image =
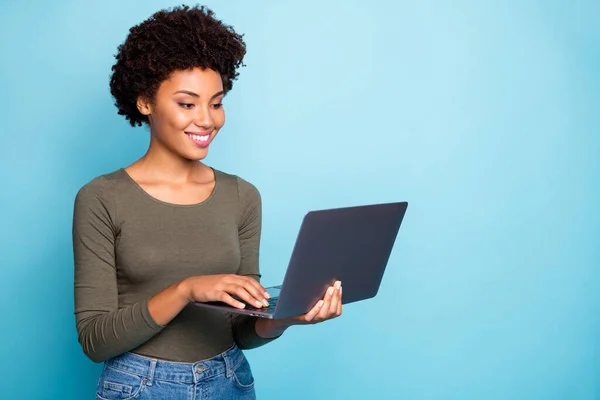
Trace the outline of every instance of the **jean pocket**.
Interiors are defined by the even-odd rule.
[[[144,379],[142,376],[138,375],[108,366],[105,366],[98,383],[97,394],[97,399],[104,400],[128,400],[135,399],[140,393],[143,387]]]
[[[248,390],[253,389],[254,385],[254,378],[249,363],[245,357],[243,357],[241,362],[233,369],[233,379],[236,386],[240,389],[244,390]]]

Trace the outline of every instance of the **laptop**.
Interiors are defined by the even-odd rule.
[[[308,212],[303,219],[282,285],[266,288],[270,295],[269,307],[257,308],[246,303],[245,309],[239,309],[222,302],[196,302],[197,306],[206,307],[259,317],[273,319],[279,319],[306,313],[323,297],[328,287],[341,280],[343,288],[342,304],[346,304],[375,297],[378,291],[394,244],[408,205],[407,201],[391,203],[366,205],[314,211]]]

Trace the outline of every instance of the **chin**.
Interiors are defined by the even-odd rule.
[[[208,153],[208,148],[204,149],[197,149],[194,151],[189,151],[181,155],[183,157],[191,161],[200,161],[207,157]]]

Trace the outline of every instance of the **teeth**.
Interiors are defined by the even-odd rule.
[[[208,135],[201,136],[191,134],[193,135],[189,135],[193,138],[192,139],[199,141],[207,141],[209,138],[210,134]]]

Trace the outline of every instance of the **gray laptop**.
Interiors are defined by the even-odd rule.
[[[398,202],[313,211],[306,214],[303,220],[282,285],[266,288],[271,296],[268,307],[257,308],[247,304],[244,309],[238,309],[222,302],[194,303],[199,306],[214,308],[232,312],[273,319],[279,319],[306,313],[323,297],[328,287],[338,280],[342,281],[343,291],[342,304],[350,303],[374,297],[378,292],[386,266],[407,208],[407,202]]]

